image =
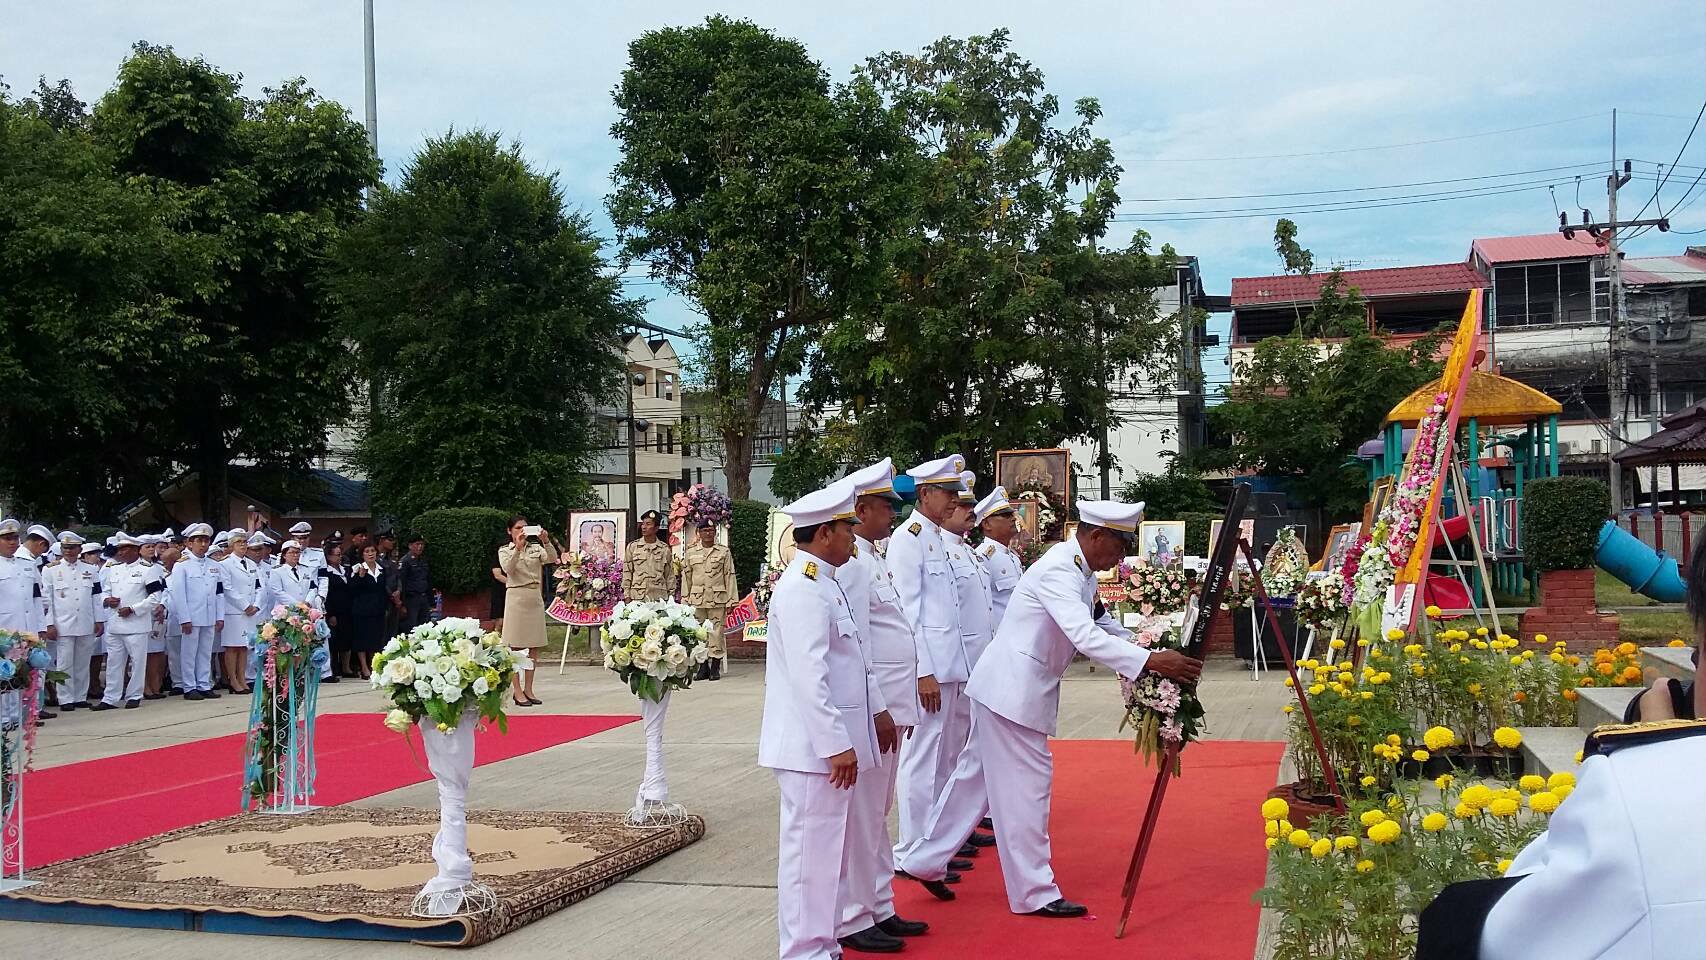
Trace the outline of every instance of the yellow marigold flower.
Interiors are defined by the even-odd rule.
[[[1580,765],[1583,761],[1583,750],[1578,750],[1575,755],[1574,760],[1577,765]]]
[[[1325,685],[1318,683],[1312,685],[1308,690],[1309,695],[1314,696],[1318,696],[1325,692]]]
[[[1478,696],[1482,690],[1482,685],[1479,683],[1472,683],[1467,686],[1468,693]]]
[[[1359,638],[1356,645],[1360,648],[1365,648],[1370,645],[1370,641],[1366,638]]]
[[[1674,638],[1667,643],[1667,647],[1678,648],[1686,647],[1688,644],[1680,638]]]
[[[1455,654],[1461,653],[1462,647],[1460,643],[1453,643],[1448,648],[1448,652]]]
[[[1521,791],[1515,788],[1507,787],[1498,791],[1498,796],[1520,803],[1523,799],[1523,795]]]
[[[1521,666],[1524,661],[1524,658],[1520,656],[1514,656],[1509,659],[1513,666]]]
[[[1339,683],[1346,684],[1350,684],[1354,682],[1356,678],[1352,672],[1346,671],[1338,674],[1336,678]]]
[[[1502,877],[1506,873],[1512,864],[1512,859],[1503,859],[1498,862],[1497,867],[1498,872]]]
[[[1428,761],[1431,755],[1427,749],[1416,749],[1411,754],[1411,759],[1419,763],[1424,763]]]
[[[1532,794],[1528,799],[1528,806],[1533,810],[1540,813],[1549,815],[1557,809],[1561,801],[1555,794],[1547,791],[1543,791]]]
[[[1395,842],[1401,835],[1402,831],[1398,823],[1390,820],[1385,820],[1368,828],[1367,832],[1368,838],[1378,844],[1385,845]]]
[[[1387,804],[1388,809],[1396,813],[1402,813],[1405,807],[1403,797],[1395,795],[1389,799]]]
[[[1265,824],[1265,833],[1268,838],[1277,838],[1280,832],[1279,829],[1280,821],[1276,820],[1268,820]]]
[[[1347,725],[1353,727],[1360,726],[1363,721],[1361,717],[1357,715],[1351,715],[1347,717]]]
[[[1403,652],[1409,656],[1419,656],[1423,651],[1421,644],[1410,644],[1403,647]]]
[[[1543,644],[1549,641],[1546,634],[1542,633],[1537,633],[1533,638],[1533,642],[1537,644]]]
[[[1614,665],[1609,662],[1599,662],[1595,668],[1596,672],[1603,676],[1611,676],[1615,674],[1616,670]]]
[[[1372,872],[1375,868],[1375,864],[1370,860],[1365,859],[1357,862],[1356,867],[1357,872],[1365,874]]]
[[[1294,680],[1289,676],[1284,679],[1284,686],[1288,688],[1294,688],[1295,686]]]
[[[1553,788],[1549,791],[1558,798],[1560,802],[1567,798],[1573,791],[1574,787],[1567,784],[1562,784]]]
[[[1530,774],[1521,777],[1519,781],[1519,786],[1522,792],[1531,794],[1544,790],[1547,785],[1546,779],[1537,775]]]
[[[1288,802],[1282,798],[1274,797],[1264,801],[1261,808],[1262,817],[1266,820],[1275,821],[1282,820],[1288,817],[1290,811]]]
[[[1371,683],[1378,685],[1383,685],[1390,682],[1392,678],[1392,674],[1383,670],[1371,679]]]
[[[1313,839],[1306,830],[1299,829],[1292,831],[1288,838],[1288,842],[1293,846],[1299,849],[1308,849],[1313,843]]]
[[[1555,789],[1561,786],[1575,787],[1576,779],[1573,773],[1566,771],[1559,771],[1552,774],[1547,781],[1547,785],[1548,789]]]
[[[1467,819],[1474,816],[1479,812],[1476,808],[1466,803],[1460,801],[1454,808],[1454,815],[1460,819]]]
[[[1294,828],[1288,819],[1281,819],[1279,822],[1279,828],[1278,832],[1281,837],[1289,837]]]
[[[1518,802],[1507,797],[1501,796],[1491,802],[1487,811],[1496,817],[1511,817],[1517,814],[1519,807]]]
[[[1294,711],[1294,706],[1288,704],[1282,707],[1282,712],[1286,714],[1292,714]]]
[[[1523,741],[1521,733],[1512,727],[1502,726],[1494,731],[1493,738],[1496,745],[1507,750],[1513,750],[1520,747]]]
[[[1580,694],[1574,689],[1566,689],[1562,691],[1561,695],[1566,701],[1573,702],[1578,701]]]
[[[1554,650],[1549,656],[1551,661],[1557,664],[1561,664],[1565,663],[1565,659],[1564,655]]]
[[[1277,845],[1279,841],[1275,837],[1270,837],[1265,840],[1265,846],[1267,850],[1273,850]]]
[[[1435,781],[1437,787],[1443,791],[1448,789],[1454,784],[1455,779],[1452,774],[1447,773],[1437,777]]]
[[[1484,785],[1478,783],[1465,788],[1461,795],[1461,799],[1464,803],[1477,810],[1485,808],[1493,798],[1492,791]]]
[[[1456,745],[1457,739],[1454,731],[1444,726],[1430,727],[1423,735],[1423,742],[1428,749],[1434,751],[1440,751]]]
[[[1405,632],[1400,629],[1394,628],[1387,631],[1386,638],[1391,641],[1398,641],[1405,638]]]
[[[1359,818],[1363,826],[1368,827],[1385,821],[1387,818],[1385,813],[1377,809],[1373,809],[1362,813]]]
[[[1478,650],[1488,650],[1490,645],[1486,641],[1480,640],[1475,640],[1472,645]]]
[[[1625,668],[1621,675],[1624,680],[1630,682],[1635,682],[1642,679],[1642,672],[1640,668],[1632,665]]]
[[[1321,859],[1326,857],[1332,853],[1333,849],[1333,845],[1332,841],[1324,837],[1315,841],[1310,848],[1311,856],[1316,859]]]
[[[1534,659],[1535,654],[1535,650],[1526,650],[1521,655],[1525,661]]]
[[[1363,690],[1365,691],[1360,691],[1359,696],[1361,700],[1368,700],[1372,699],[1374,695],[1372,691]]]
[[[1334,838],[1334,843],[1335,849],[1342,852],[1359,849],[1360,843],[1359,839],[1354,836],[1347,835]]]
[[[1402,741],[1398,734],[1390,734],[1385,738],[1385,742],[1390,745],[1395,747],[1401,745]]]
[[[1482,637],[1487,636],[1489,632],[1487,628],[1483,627],[1478,627],[1475,631],[1475,635]]]
[[[1638,647],[1632,642],[1625,641],[1619,644],[1615,651],[1622,656],[1632,656],[1638,653]]]
[[[1444,830],[1448,824],[1448,820],[1444,813],[1434,812],[1425,816],[1422,821],[1422,826],[1425,831],[1432,832],[1438,832]]]
[[[1577,655],[1566,655],[1566,662],[1571,666],[1580,666],[1581,658]]]
[[[1346,648],[1347,644],[1342,638],[1335,638],[1330,641],[1329,646],[1331,649],[1338,650],[1342,650]]]
[[[1360,780],[1360,785],[1366,788],[1374,786],[1378,782],[1376,777],[1369,775],[1365,775]]]
[[[1420,663],[1413,663],[1410,667],[1410,671],[1412,675],[1419,678],[1425,676],[1425,667]]]
[[[1441,609],[1436,605],[1431,604],[1425,607],[1424,612],[1427,617],[1434,619],[1440,618],[1441,614]]]

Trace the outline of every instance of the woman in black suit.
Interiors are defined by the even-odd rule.
[[[386,615],[390,605],[390,597],[385,584],[385,573],[379,564],[377,547],[370,544],[362,548],[361,563],[349,570],[350,619],[351,623],[350,643],[360,678],[370,678],[372,657],[381,651],[386,641],[385,632]]]
[[[351,665],[351,615],[347,568],[341,563],[342,547],[334,541],[324,544],[325,560],[319,574],[322,580],[325,609],[331,629],[329,647],[333,658],[331,682],[337,682],[340,678],[356,676]]]

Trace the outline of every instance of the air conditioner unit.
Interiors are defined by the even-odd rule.
[[[1590,453],[1597,455],[1603,455],[1605,452],[1605,441],[1602,439],[1593,439],[1590,444]]]
[[[1583,452],[1581,441],[1565,440],[1559,441],[1559,452],[1563,455],[1574,455]]]

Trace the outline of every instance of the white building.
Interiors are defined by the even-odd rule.
[[[625,344],[632,413],[630,422],[627,402],[599,410],[598,418],[605,441],[589,479],[610,510],[633,510],[635,514],[654,509],[666,511],[672,494],[683,487],[681,365],[673,346],[663,337],[651,339],[632,333]],[[629,436],[633,436],[633,495],[630,499]]]

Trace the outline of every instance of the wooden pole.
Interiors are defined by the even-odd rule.
[[[1124,934],[1140,876],[1156,827],[1161,806],[1166,790],[1177,764],[1180,744],[1172,743],[1167,748],[1155,780],[1122,890],[1123,904],[1115,935],[1115,939],[1122,939]]]

